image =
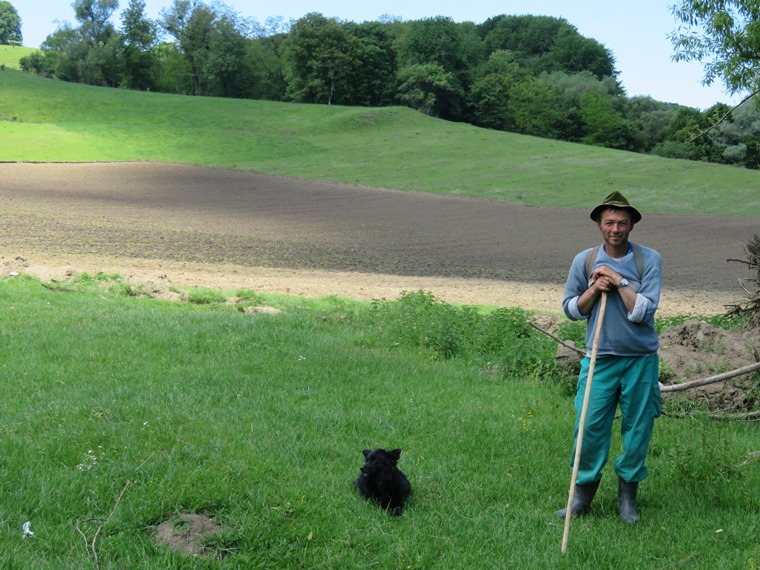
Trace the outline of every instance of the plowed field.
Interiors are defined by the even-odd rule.
[[[425,289],[450,302],[483,303],[558,311],[564,279],[574,254],[599,242],[599,232],[586,211],[524,206],[500,202],[323,183],[182,165],[148,163],[0,164],[0,262],[4,272],[23,271],[43,277],[78,271],[116,272],[131,280],[162,280],[191,285],[307,295],[336,295],[366,299],[396,297],[401,290]],[[661,313],[722,313],[724,304],[742,298],[738,278],[751,276],[741,264],[726,261],[743,257],[743,243],[760,230],[759,218],[646,214],[632,234],[632,240],[659,250],[664,257],[665,277]],[[609,189],[589,189],[601,199]]]

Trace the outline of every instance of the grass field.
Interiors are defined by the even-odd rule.
[[[760,216],[759,172],[711,164],[673,160],[481,129],[466,124],[445,122],[402,107],[371,109],[178,96],[91,87],[49,80],[10,70],[0,73],[0,156],[7,161],[122,161],[145,160],[188,163],[321,180],[564,207],[592,207],[607,190],[619,190],[647,212]]]
[[[592,515],[572,522],[568,555],[561,555],[562,520],[552,514],[568,500],[573,380],[558,376],[552,356],[556,345],[529,327],[521,310],[487,313],[436,303],[421,293],[390,303],[363,304],[332,297],[317,300],[197,289],[186,304],[147,299],[117,276],[83,274],[66,282],[44,283],[22,276],[0,279],[0,371],[5,392],[0,404],[0,567],[32,569],[129,568],[473,568],[757,569],[760,563],[760,465],[756,424],[670,416],[659,418],[649,459],[650,476],[640,487],[641,524],[624,526],[615,515],[616,482],[609,465]],[[183,97],[87,87],[46,80],[8,69],[0,72],[0,158],[7,161],[154,160],[189,163],[351,183],[571,207],[590,207],[605,188],[621,190],[648,211],[758,216],[758,172],[651,157],[494,132],[432,119],[404,108],[362,109]],[[359,498],[351,486],[362,462],[362,448],[402,447],[401,465],[415,489],[407,511],[397,520]],[[155,526],[187,512],[208,514],[223,525],[222,533],[206,540],[207,557],[187,557],[153,543]],[[238,309],[248,305],[272,305],[283,313],[248,315]],[[233,294],[245,301],[235,307],[223,301]],[[25,522],[34,536],[24,537]]]
[[[760,466],[755,425],[662,417],[658,422],[649,463],[652,475],[640,488],[641,524],[629,528],[614,513],[615,482],[609,466],[592,516],[573,521],[567,555],[561,555],[562,521],[552,513],[566,502],[573,414],[568,383],[559,380],[540,356],[554,346],[528,326],[519,310],[489,317],[437,303],[422,294],[370,307],[337,299],[308,300],[235,292],[250,304],[264,304],[284,310],[280,315],[247,315],[222,302],[226,296],[198,291],[192,304],[142,299],[116,276],[82,276],[64,283],[43,284],[23,277],[0,280],[0,349],[4,396],[0,404],[0,479],[4,488],[0,520],[0,565],[5,568],[212,568],[636,568],[755,569],[760,561]],[[412,481],[415,493],[404,515],[396,520],[357,496],[351,485],[362,462],[362,448],[402,447],[401,467]],[[155,525],[186,512],[205,513],[223,524],[223,532],[206,543],[209,558],[187,558],[153,542]],[[34,537],[23,538],[22,525],[29,520]]]

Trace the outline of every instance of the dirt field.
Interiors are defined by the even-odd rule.
[[[2,272],[21,271],[47,278],[80,271],[117,273],[134,282],[157,281],[231,289],[240,288],[311,296],[338,295],[362,299],[395,298],[403,290],[426,289],[445,301],[513,306],[558,312],[566,273],[574,254],[599,242],[599,235],[586,210],[568,210],[332,184],[181,165],[145,163],[83,164],[5,164],[0,164],[0,268]],[[631,238],[661,251],[665,263],[665,279],[660,314],[711,314],[723,312],[725,304],[742,298],[738,278],[751,276],[741,265],[726,260],[743,257],[743,243],[759,230],[758,218],[690,217],[646,213]],[[589,189],[601,199],[609,189]]]

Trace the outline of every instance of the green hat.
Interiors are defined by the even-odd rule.
[[[595,207],[590,214],[590,218],[596,222],[598,222],[602,211],[610,207],[614,208],[625,209],[630,212],[631,222],[634,224],[638,223],[641,219],[641,215],[639,211],[631,205],[625,197],[620,192],[616,191],[608,195],[601,204]]]

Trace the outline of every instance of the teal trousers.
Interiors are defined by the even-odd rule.
[[[654,420],[661,412],[661,395],[658,382],[659,372],[659,358],[657,354],[629,357],[613,356],[598,357],[595,366],[585,424],[578,475],[575,484],[588,484],[601,480],[602,470],[608,459],[611,443],[613,421],[619,404],[622,417],[621,425],[622,451],[613,464],[617,475],[627,482],[637,482],[643,480],[648,474],[645,462],[653,430]],[[575,404],[577,414],[573,440],[577,443],[578,430],[589,370],[590,359],[587,355],[582,361]],[[571,460],[571,468],[574,464],[575,445]]]

